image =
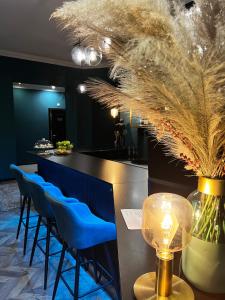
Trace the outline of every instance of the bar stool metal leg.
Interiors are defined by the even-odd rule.
[[[37,224],[35,235],[33,244],[32,249],[30,260],[29,266],[32,266],[32,263],[36,247],[39,233],[40,226],[41,224],[42,216],[39,215],[38,219]]]
[[[57,290],[60,277],[62,269],[64,259],[65,255],[65,250],[66,252],[67,247],[65,243],[63,243],[63,246],[61,254],[58,268],[56,277],[53,291],[52,300],[54,300],[56,295]]]
[[[120,286],[118,282],[119,282],[119,278],[117,278],[117,273],[115,268],[115,264],[114,266],[112,258],[109,253],[108,245],[106,242],[103,246],[105,256],[109,266],[109,270],[110,269],[112,273],[112,277],[114,282],[114,286],[116,293],[118,299],[120,299]]]
[[[22,198],[22,204],[20,208],[20,215],[19,222],[18,226],[17,231],[16,239],[18,239],[20,231],[23,218],[23,216],[25,205],[26,199],[25,201],[25,196],[21,196]]]
[[[45,265],[44,282],[44,289],[48,288],[47,287],[48,271],[49,254],[50,238],[50,225],[48,219],[47,221],[47,226],[46,243],[45,260]]]
[[[27,240],[29,225],[30,210],[31,202],[31,198],[29,197],[27,197],[27,210],[26,223],[25,228],[24,243],[23,255],[27,254],[26,253]]]
[[[74,299],[77,300],[79,295],[79,285],[80,269],[80,261],[79,254],[78,252],[76,259],[75,275],[75,279],[74,292]]]

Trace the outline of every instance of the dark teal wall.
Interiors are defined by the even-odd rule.
[[[25,164],[30,162],[30,155],[26,154],[28,150],[32,150],[34,143],[38,140],[42,138],[49,139],[49,129],[48,108],[58,108],[65,109],[65,97],[63,93],[47,91],[29,90],[30,89],[13,88],[14,104],[15,125],[16,131],[16,156],[18,164]],[[59,102],[60,107],[56,106]]]
[[[13,92],[11,86],[11,82],[10,77],[0,71],[0,180],[10,177],[8,166],[10,162],[16,162],[16,153],[15,148],[16,150],[15,126],[14,121],[13,98]]]
[[[0,112],[0,180],[9,179],[11,175],[8,168],[9,163],[16,162],[16,129],[14,116],[13,97],[13,82],[19,82],[31,84],[48,85],[60,86],[65,88],[66,115],[67,129],[67,137],[75,144],[75,148],[80,149],[92,149],[105,147],[109,145],[113,145],[113,136],[107,132],[113,127],[113,119],[106,117],[103,122],[101,114],[108,114],[107,109],[103,112],[101,107],[94,104],[87,94],[81,96],[77,91],[77,85],[85,81],[91,77],[108,80],[108,69],[84,70],[64,67],[48,64],[28,61],[4,57],[0,57],[0,104],[1,102]],[[104,138],[101,140],[96,139],[99,128]]]

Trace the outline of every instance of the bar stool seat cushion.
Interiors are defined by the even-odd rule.
[[[64,196],[59,188],[53,185],[49,186],[43,185],[42,186],[46,193],[47,193],[53,196],[56,196],[59,201],[63,201],[67,203],[75,203],[79,202],[79,200],[75,198],[69,197]]]
[[[71,242],[71,245],[78,249],[83,249],[87,248],[116,239],[116,229],[115,224],[111,223],[112,222],[107,222],[96,216],[91,212],[89,208],[86,204],[82,204],[76,205],[72,204],[70,208],[76,208],[69,211],[72,212],[74,222],[74,226],[76,226],[76,230],[73,235],[73,238]]]
[[[62,200],[67,203],[77,203],[80,201],[78,199],[70,197],[63,197]]]
[[[55,186],[55,191],[53,188],[53,190],[48,188],[47,186],[46,189],[44,185],[44,189],[46,193],[53,196],[53,197],[56,196],[55,199],[57,199],[59,201],[63,201],[67,203],[75,203],[79,202],[79,200],[75,198],[69,197],[64,196],[59,188]]]
[[[84,203],[79,202],[75,203],[67,203],[58,201],[57,197],[48,194],[46,195],[50,202],[55,216],[58,229],[61,236],[63,240],[67,243],[70,248],[75,248],[79,250],[88,248],[109,241],[116,239],[116,228],[114,223],[107,222],[96,216],[91,212],[88,206]]]
[[[32,173],[25,173],[25,171],[23,175],[26,176],[26,177],[32,179],[30,180],[35,180],[37,182],[45,182],[45,180],[39,175]]]
[[[40,182],[34,178],[30,178],[29,176],[24,176],[24,178],[28,186],[29,192],[29,193],[32,197],[33,203],[36,211],[43,217],[50,219],[54,219],[54,215],[50,206],[45,196],[45,190],[49,190],[53,195],[63,196],[60,190],[52,184],[48,182]]]
[[[71,216],[71,228],[69,233],[68,244],[71,248],[75,248],[80,250],[88,248],[109,241],[116,239],[116,231],[115,224],[111,223],[112,222],[107,222],[96,216],[91,212],[87,205],[83,203],[77,204],[71,204],[67,205],[66,210],[66,214]]]
[[[40,176],[36,174],[32,173],[28,173],[24,171],[19,167],[14,164],[10,164],[10,169],[15,177],[17,181],[18,185],[21,195],[25,196],[29,196],[29,192],[25,181],[24,180],[24,176],[26,176],[32,180],[36,180],[38,182],[45,182],[45,180]]]
[[[47,182],[48,184],[49,185],[41,184],[41,185],[43,188],[44,193],[46,191],[53,194],[54,195],[58,197],[64,197],[60,189],[51,183]]]

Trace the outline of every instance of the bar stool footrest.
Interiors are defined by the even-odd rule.
[[[87,264],[92,264],[98,267],[100,271],[100,278],[99,278],[94,282],[98,283],[102,277],[102,273],[104,273],[105,276],[104,276],[107,281],[104,283],[91,290],[90,291],[78,296],[78,298],[82,298],[101,289],[103,289],[109,285],[110,285],[113,283],[113,279],[111,275],[100,263],[91,259],[80,263],[80,266],[83,266]],[[62,274],[76,268],[73,266],[71,267],[61,271],[61,273],[60,277],[65,285],[68,289],[71,295],[74,297],[74,293],[73,291]],[[90,275],[91,277],[91,274]]]

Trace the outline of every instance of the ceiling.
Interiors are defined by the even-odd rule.
[[[13,57],[61,65],[73,67],[76,67],[71,58],[71,52],[72,46],[69,41],[68,37],[65,32],[61,32],[53,21],[49,21],[50,16],[53,11],[63,3],[63,0],[0,0],[0,55]]]
[[[62,0],[0,0],[0,55],[49,63],[73,67],[77,66],[71,61],[71,52],[72,46],[66,33],[59,30],[54,22],[49,20],[51,13],[65,1]],[[98,67],[104,67],[106,65],[103,59],[103,63]],[[190,2],[186,0],[181,0],[185,2]]]

